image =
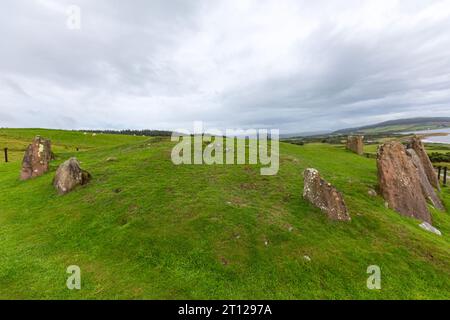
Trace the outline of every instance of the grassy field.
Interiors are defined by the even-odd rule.
[[[294,145],[282,143],[280,147],[280,170],[277,176],[261,176],[257,165],[173,165],[170,156],[173,145],[169,139],[110,135],[93,135],[70,131],[2,129],[0,133],[0,148],[8,147],[12,150],[11,163],[0,163],[0,298],[13,299],[276,299],[450,299],[450,213],[433,211],[434,225],[443,232],[442,238],[418,227],[419,221],[403,217],[385,207],[382,197],[368,197],[368,189],[376,187],[376,161],[347,152],[342,146],[323,144]],[[350,223],[329,222],[322,213],[302,199],[302,172],[307,166],[316,168],[343,193],[352,218]],[[25,182],[18,179],[24,149],[36,133],[51,139],[57,157],[47,175]],[[59,163],[75,155],[94,178],[90,183],[64,196],[58,196],[50,183]],[[71,291],[66,288],[66,267],[77,264],[81,269],[82,289]],[[369,290],[366,286],[368,265],[381,266],[381,290]],[[450,209],[450,189],[444,188],[441,195],[446,205]],[[106,162],[107,157],[116,157],[118,161]]]

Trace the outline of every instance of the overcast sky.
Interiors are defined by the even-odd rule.
[[[398,118],[421,116],[450,116],[450,1],[407,0],[403,1],[301,0],[284,1],[208,0],[108,0],[2,0],[0,14],[0,127],[41,127],[74,129],[139,128],[162,129],[192,128],[192,121],[201,120],[210,128],[280,128],[283,133],[323,130],[362,125]],[[67,9],[72,4],[81,8],[81,29],[69,29]]]

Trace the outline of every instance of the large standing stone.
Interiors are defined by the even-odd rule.
[[[378,179],[381,193],[391,209],[394,209],[402,215],[419,219],[431,223],[431,215],[427,207],[426,199],[423,194],[418,171],[411,158],[407,153],[405,148],[400,142],[389,142],[379,147],[377,155]]]
[[[346,206],[341,193],[338,191],[332,185],[321,178],[319,172],[315,169],[309,168],[304,171],[304,188],[303,197],[327,214],[330,219],[343,221],[347,221],[351,220]]]
[[[36,177],[42,175],[49,170],[49,162],[53,159],[53,155],[51,151],[51,142],[39,136],[36,136],[32,143],[28,147],[25,153],[22,164],[22,168],[20,176],[20,180],[25,180]]]
[[[362,136],[348,136],[347,140],[347,144],[346,147],[353,152],[360,155],[363,155],[364,151],[364,145],[363,141],[364,137]]]
[[[417,169],[418,174],[423,194],[425,198],[429,200],[434,207],[440,210],[444,211],[445,209],[440,199],[435,190],[429,181],[424,168],[423,163],[419,157],[414,149],[407,149],[407,153],[408,153]]]
[[[415,135],[408,144],[408,148],[414,150],[422,163],[423,168],[430,183],[433,187],[439,190],[440,188],[438,177],[435,171],[427,153],[421,140]]]
[[[83,185],[89,182],[91,175],[80,167],[79,163],[76,158],[71,158],[60,165],[56,172],[53,182],[54,187],[56,188],[59,194],[65,194],[69,192],[79,185]]]

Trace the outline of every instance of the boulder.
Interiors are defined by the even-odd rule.
[[[303,197],[317,207],[327,214],[328,217],[333,220],[346,221],[351,220],[342,195],[335,187],[321,178],[319,172],[315,169],[309,168],[304,171],[304,188]]]
[[[56,172],[53,182],[54,187],[56,188],[59,194],[65,194],[73,190],[76,186],[80,185],[84,185],[88,183],[91,178],[91,175],[80,167],[79,163],[76,158],[71,158],[60,165]]]
[[[20,177],[21,180],[27,180],[42,175],[49,170],[49,162],[55,157],[51,151],[51,142],[39,136],[36,136],[31,144],[27,148],[22,163],[22,167]]]
[[[423,194],[429,201],[434,207],[442,211],[446,210],[445,209],[439,197],[427,177],[423,163],[419,157],[414,149],[407,149],[407,152],[417,169],[419,179]]]
[[[406,149],[401,143],[393,141],[382,145],[378,149],[377,157],[378,179],[380,191],[387,203],[389,208],[394,209],[402,215],[419,219],[431,223],[431,215],[427,207],[426,199],[423,193],[419,176],[418,171],[411,158],[407,153]]]
[[[355,153],[361,155],[363,155],[364,151],[364,145],[363,141],[364,137],[362,136],[348,136],[347,143],[346,147],[347,147],[348,150],[350,150]]]
[[[431,162],[423,144],[420,138],[415,135],[408,144],[408,149],[413,149],[422,163],[425,173],[431,185],[440,191],[440,187],[437,174]]]

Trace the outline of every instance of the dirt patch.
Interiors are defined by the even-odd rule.
[[[245,190],[253,190],[257,189],[257,185],[254,183],[241,183],[240,185],[240,189]]]

